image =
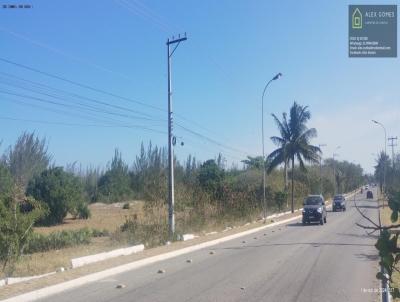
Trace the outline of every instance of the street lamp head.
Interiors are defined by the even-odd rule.
[[[373,123],[378,124],[380,123],[375,120],[372,120]]]
[[[274,76],[272,80],[276,80],[280,78],[282,75],[282,73],[278,73],[278,74]]]

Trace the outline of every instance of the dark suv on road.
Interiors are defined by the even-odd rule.
[[[335,212],[339,210],[347,211],[346,210],[346,204],[344,195],[335,195],[333,200],[332,207],[332,211]]]
[[[314,222],[318,222],[322,225],[327,222],[327,214],[324,199],[322,195],[309,195],[305,200],[303,204],[304,205],[302,213],[302,221],[303,225],[307,223]]]

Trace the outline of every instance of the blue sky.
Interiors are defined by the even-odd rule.
[[[370,122],[374,118],[385,124],[389,135],[400,135],[400,66],[398,58],[382,59],[347,58],[348,25],[348,1],[167,1],[120,0],[116,1],[32,1],[33,9],[0,9],[1,58],[22,64],[131,99],[130,102],[38,74],[0,61],[0,81],[0,119],[2,150],[15,141],[24,130],[34,131],[49,139],[49,149],[59,165],[77,161],[85,165],[104,165],[112,157],[114,148],[119,148],[127,162],[132,163],[142,141],[165,146],[167,139],[165,134],[138,129],[99,126],[115,124],[136,125],[166,132],[167,85],[166,51],[165,43],[168,37],[187,31],[188,40],[180,45],[173,57],[173,105],[176,122],[195,132],[220,142],[224,147],[217,145],[175,126],[175,133],[186,145],[174,148],[178,158],[183,160],[190,152],[202,160],[215,157],[221,151],[230,163],[237,162],[247,154],[255,156],[261,153],[261,93],[266,82],[278,72],[283,72],[283,77],[270,85],[265,98],[266,137],[278,134],[269,113],[282,114],[295,101],[310,107],[312,118],[309,125],[317,128],[319,136],[312,143],[325,143],[324,157],[331,156],[335,148],[340,145],[339,158],[359,163],[368,171],[372,171],[373,154],[383,148],[383,130]],[[22,83],[10,78],[9,74],[99,101],[144,113],[153,120],[134,120],[120,115],[135,115],[131,112],[118,111],[119,116],[91,112],[43,102],[48,100],[77,106],[77,102],[100,106],[83,100],[64,96],[57,99],[20,88]],[[266,152],[271,152],[275,146],[267,139]],[[75,124],[77,125],[42,124],[31,121]],[[32,90],[33,85],[23,82],[21,86]],[[105,110],[116,112],[115,108],[101,107]],[[373,0],[361,4],[376,4]],[[46,88],[46,94],[55,94]],[[132,101],[144,103],[147,107]]]

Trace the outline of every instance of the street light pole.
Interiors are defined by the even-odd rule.
[[[169,170],[168,177],[168,197],[169,209],[168,213],[169,233],[170,239],[172,240],[174,236],[175,230],[174,204],[174,167],[173,138],[172,129],[173,131],[172,122],[172,106],[171,67],[171,58],[176,49],[182,41],[187,40],[186,33],[184,37],[179,36],[178,38],[174,39],[174,37],[170,40],[169,38],[166,43],[167,47],[168,71],[168,166]],[[176,44],[172,51],[170,49],[170,45]]]
[[[323,191],[322,176],[322,151],[321,151],[320,162],[320,193],[322,196]],[[322,148],[320,147],[325,147],[328,145],[324,144],[320,144],[318,145],[320,149]]]
[[[386,188],[386,163],[387,151],[386,147],[387,143],[387,134],[386,129],[383,124],[375,120],[372,120],[372,122],[376,124],[381,126],[383,128],[384,132],[384,148],[385,156],[383,166],[383,179],[383,192],[385,192]],[[384,204],[383,205],[384,207]]]
[[[384,171],[383,180],[383,192],[385,192],[386,188],[386,165],[387,151],[386,147],[387,143],[387,134],[386,129],[383,124],[375,120],[372,120],[372,122],[382,127],[384,131],[385,140],[384,141],[384,150],[385,154],[383,166]],[[384,288],[388,291],[389,287],[389,283],[387,278],[382,279],[382,288]],[[383,293],[382,297],[383,297],[382,301],[386,301],[390,300],[390,295],[386,292],[387,293]],[[379,198],[378,200],[378,209],[379,225],[380,223],[380,217],[381,217],[380,213]],[[382,273],[386,276],[388,275],[387,274],[385,269],[381,264],[381,273]],[[385,204],[383,199],[382,200],[382,205],[383,209]],[[379,231],[381,235],[381,228]],[[389,296],[389,300],[387,297]]]
[[[340,155],[334,152],[333,155],[333,169],[334,185],[334,195],[335,195],[337,190],[336,175],[336,169],[335,156],[339,156]],[[338,146],[334,149],[337,150],[341,148],[341,146]]]
[[[281,73],[276,74],[271,80],[268,81],[264,88],[262,95],[262,149],[263,169],[263,210],[264,222],[266,222],[267,207],[266,202],[266,166],[265,153],[264,132],[264,96],[267,89],[270,83],[275,80],[279,79],[282,75]]]

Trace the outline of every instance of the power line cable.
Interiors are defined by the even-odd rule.
[[[121,128],[136,128],[140,126],[124,125],[116,125],[96,124],[76,123],[70,123],[62,122],[50,121],[40,120],[28,119],[16,118],[4,116],[0,116],[0,119],[7,120],[19,121],[37,123],[46,124],[50,124],[66,126],[70,126],[91,127],[100,127]],[[151,129],[146,129],[148,128],[142,130],[150,130],[154,131]],[[161,133],[166,135],[166,132]]]
[[[2,74],[15,79],[34,85],[51,90],[70,96],[84,100],[94,103],[123,111],[126,111],[151,117],[150,115],[142,113],[142,112],[123,106],[112,104],[92,98],[81,95],[80,94],[72,93],[68,91],[50,86],[45,84],[33,81],[4,72],[0,72],[0,74]],[[161,119],[157,118],[157,120],[162,121],[167,121]]]
[[[54,78],[76,86],[97,92],[103,94],[124,100],[129,102],[138,104],[145,107],[164,112],[165,110],[161,108],[151,105],[129,98],[110,92],[84,84],[53,74],[19,63],[0,57],[0,61],[21,68],[37,73],[44,75],[48,77]]]
[[[63,116],[68,115],[68,116],[77,117],[81,118],[85,120],[90,120],[96,122],[105,123],[109,123],[107,124],[100,124],[100,126],[105,127],[112,127],[127,128],[138,129],[161,134],[166,134],[166,132],[161,130],[153,129],[143,125],[139,125],[111,123],[109,121],[105,121],[100,119],[94,118],[90,116],[86,116],[78,114],[70,114],[72,113],[66,111],[49,108],[35,104],[32,104],[19,100],[12,99],[8,98],[9,99],[0,98],[0,100],[7,101],[15,103],[23,104],[25,106],[29,106],[33,108],[44,110],[63,115]],[[61,122],[59,123],[68,124],[73,124],[71,123],[65,123]],[[78,124],[78,123],[74,125],[86,125],[84,124]],[[16,119],[18,118],[13,118]]]
[[[129,115],[121,113],[109,111],[99,107],[80,102],[74,102],[74,104],[78,104],[81,106],[77,106],[77,108],[97,112],[108,114],[131,119],[138,119],[148,121],[163,121],[161,120],[153,119],[139,116]],[[0,83],[4,85],[4,84],[10,86],[22,89],[31,92],[38,94],[44,95],[50,97],[60,100],[69,102],[70,100],[63,97],[62,97],[44,92],[42,92],[22,86],[17,84],[9,83],[0,80]],[[71,103],[65,104],[49,101],[45,100],[47,101],[45,102],[50,102],[57,105],[68,106],[74,106],[70,104]],[[42,99],[41,99],[39,100],[43,102],[46,101]],[[23,95],[25,96],[23,97],[29,97],[27,96]]]
[[[122,73],[114,71],[108,68],[92,62],[86,59],[81,58],[77,56],[73,55],[54,47],[37,40],[35,40],[24,35],[8,29],[0,25],[0,31],[7,33],[13,36],[28,42],[32,44],[43,48],[55,53],[73,60],[93,67],[99,70],[107,72],[118,76],[127,80],[133,81],[128,76]]]
[[[222,144],[213,139],[210,138],[197,132],[190,129],[189,128],[179,124],[176,125],[178,125],[188,132],[190,132],[195,135],[204,139],[206,139],[210,142],[212,142],[220,146],[226,146]],[[52,88],[52,87],[35,82],[29,81],[29,82],[33,83],[38,84],[45,87]],[[237,151],[238,149],[231,147],[226,147],[226,148]],[[25,81],[27,80],[12,75],[11,76],[15,78],[21,79]],[[2,74],[11,75],[9,74],[3,72],[0,72]],[[100,102],[102,104],[106,104],[108,103]],[[187,119],[185,117],[184,119],[189,121],[191,121]],[[240,151],[238,152],[245,153],[241,151]],[[83,97],[81,96],[80,96],[78,97]],[[97,101],[96,101],[97,103],[99,102]],[[65,92],[64,90],[63,92]],[[86,97],[85,99],[87,99]],[[92,100],[91,98],[90,100]]]
[[[169,25],[164,23],[163,21],[158,18],[153,16],[145,11],[144,9],[134,5],[134,4],[129,2],[125,0],[115,0],[115,2],[132,13],[136,15],[140,16],[146,19],[150,19],[154,24],[156,24],[159,29],[166,33],[172,32],[171,31],[171,29]]]
[[[85,110],[97,112],[99,112],[99,110],[91,109],[83,107],[78,105],[66,104],[53,101],[33,96],[17,93],[10,91],[0,90],[0,93],[14,96],[31,99],[34,100],[44,103],[52,104],[53,105],[65,107],[70,109],[71,108]],[[110,118],[112,120],[117,121],[119,120],[117,120]]]
[[[83,84],[55,75],[37,69],[32,67],[26,66],[26,65],[11,61],[0,57],[0,61],[25,69],[54,78],[76,85],[91,90],[108,95],[140,104],[149,107],[153,107],[153,106],[132,100],[112,93]],[[197,136],[207,140],[215,144],[238,152],[238,150],[238,149],[230,147],[225,146],[213,139],[207,137],[182,125],[178,125],[183,129]],[[154,108],[163,112],[164,110],[157,107]],[[245,154],[244,152],[240,151],[239,152]]]
[[[220,150],[216,149],[209,148],[209,147],[210,146],[205,143],[202,144],[198,141],[190,139],[186,137],[183,139],[185,144],[183,145],[186,147],[192,147],[193,144],[198,146],[210,152],[211,153],[219,153],[225,157],[235,160],[239,161],[239,162],[244,159],[242,158],[241,158],[221,148]],[[197,150],[198,151],[200,149],[193,148],[193,150]]]
[[[196,136],[205,140],[209,141],[209,142],[224,148],[241,154],[246,155],[247,155],[247,152],[245,152],[236,148],[231,147],[221,143],[217,141],[199,133],[188,128],[178,123],[175,123],[176,125],[187,132],[188,132]]]
[[[174,31],[183,32],[182,28],[176,26],[169,23],[156,13],[150,8],[143,3],[138,0],[133,0],[130,2],[127,0],[115,0],[115,2],[126,8],[133,13],[141,15],[142,17],[151,21],[157,24],[159,28],[164,32],[168,34]],[[213,132],[209,129],[192,120],[189,119],[178,113],[174,113],[175,116],[196,126],[205,131],[211,133]],[[213,64],[227,77],[232,81],[232,78],[229,73],[227,73],[215,59],[210,56],[206,56],[204,52],[200,53],[205,56]],[[126,4],[125,5],[121,5],[120,1]],[[196,44],[196,39],[191,42]]]
[[[165,32],[169,32],[173,30],[181,30],[177,27],[172,25],[167,22],[150,8],[143,3],[137,0],[138,1],[133,0],[133,3],[126,0],[122,0],[114,2],[141,16],[159,25],[159,28]],[[116,72],[110,69],[100,65],[70,54],[57,48],[48,45],[42,42],[28,37],[22,34],[0,26],[0,30],[13,36],[21,39],[30,43],[46,49],[63,56],[74,60],[91,66],[103,71],[119,75],[127,79],[129,79],[126,75]],[[188,122],[202,129],[211,133],[211,131],[202,125],[184,117],[185,116],[175,113],[176,117]],[[210,61],[215,65],[221,69],[221,68],[214,59],[210,57]]]

